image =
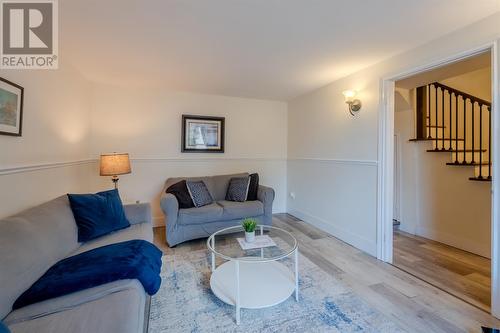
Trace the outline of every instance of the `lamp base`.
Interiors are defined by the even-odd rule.
[[[119,179],[119,177],[115,175],[115,176],[112,177],[112,181],[114,184],[114,188],[116,189],[119,187],[117,186]]]

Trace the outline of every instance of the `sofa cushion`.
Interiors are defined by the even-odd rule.
[[[245,177],[231,178],[227,191],[225,199],[228,201],[235,201],[242,202],[246,201],[247,196],[249,187],[250,178],[247,176]]]
[[[213,203],[213,199],[204,182],[202,181],[187,181],[186,184],[190,195],[193,202],[194,206],[199,207],[205,206]]]
[[[182,181],[176,183],[172,185],[167,188],[166,193],[170,193],[174,195],[176,198],[178,202],[179,208],[193,208],[194,204],[186,184],[186,180],[182,180]]]
[[[1,270],[0,277],[0,319],[4,317],[11,311],[13,302],[38,279],[48,268],[74,251],[79,245],[77,241],[77,227],[66,195],[58,198],[13,216],[0,220],[0,266]]]
[[[172,185],[183,180],[190,181],[203,181],[211,195],[214,200],[216,200],[213,180],[213,177],[207,177],[209,176],[205,177],[181,177],[169,178],[165,183],[165,190]]]
[[[126,279],[135,279],[139,280],[148,294],[153,295],[159,290],[161,282],[160,272],[162,263],[161,258],[163,253],[153,244],[143,240],[131,240],[101,247],[61,260],[53,266],[14,302],[13,308],[18,309],[22,307],[69,294],[115,281]]]
[[[210,177],[212,179],[213,185],[213,189],[212,196],[215,201],[225,200],[226,195],[230,180],[233,178],[246,177],[250,175],[247,173],[240,173],[238,174],[222,175],[218,175]]]
[[[243,218],[259,216],[263,214],[264,208],[262,202],[258,201],[249,201],[241,202],[229,201],[223,200],[225,201],[218,201],[217,203],[222,206],[223,209],[222,220],[243,219]]]
[[[28,321],[36,318],[50,315],[56,313],[65,311],[69,309],[75,308],[81,305],[107,296],[118,292],[130,289],[136,290],[143,293],[146,295],[142,284],[136,279],[125,279],[115,281],[62,296],[43,301],[29,305],[13,311],[4,319],[5,324],[12,325],[19,322]]]
[[[137,224],[133,224],[128,228],[117,231],[95,239],[91,241],[87,242],[83,244],[68,256],[71,256],[94,249],[100,247],[120,242],[136,239],[147,240],[145,241],[153,242],[153,238],[152,225],[148,223],[141,223]]]
[[[19,333],[44,332],[99,333],[117,332],[124,333],[135,333],[143,331],[146,295],[140,283],[135,280],[123,280],[60,297],[47,301],[34,304],[13,312],[5,319],[12,332]]]
[[[94,194],[68,194],[69,201],[78,227],[78,242],[86,242],[93,239],[130,226],[130,224],[125,215],[120,197],[117,189],[105,191]]]
[[[216,221],[221,219],[223,212],[223,208],[216,203],[212,203],[212,204],[197,208],[180,209],[177,222],[180,224],[190,225],[191,224],[201,224]]]
[[[6,325],[1,321],[0,322],[0,333],[10,333],[10,331]]]
[[[254,173],[249,175],[250,179],[248,192],[246,200],[250,201],[254,201],[257,200],[257,196],[259,184],[259,177],[258,173]]]

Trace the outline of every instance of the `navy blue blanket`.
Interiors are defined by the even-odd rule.
[[[146,241],[140,240],[132,240],[100,247],[62,260],[53,266],[14,302],[13,309],[17,309],[28,305],[100,285],[122,279],[138,279],[142,284],[146,292],[151,295],[157,292],[161,283],[160,273],[162,252],[154,245]]]

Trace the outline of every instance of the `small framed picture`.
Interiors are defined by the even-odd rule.
[[[23,87],[2,78],[0,78],[0,135],[21,136],[22,134],[23,98]]]
[[[203,152],[224,153],[224,134],[225,118],[223,117],[200,116],[190,115],[182,115],[182,152]]]

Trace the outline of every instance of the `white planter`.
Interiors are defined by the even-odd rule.
[[[247,243],[251,243],[255,241],[255,231],[251,232],[245,232],[245,240]]]

